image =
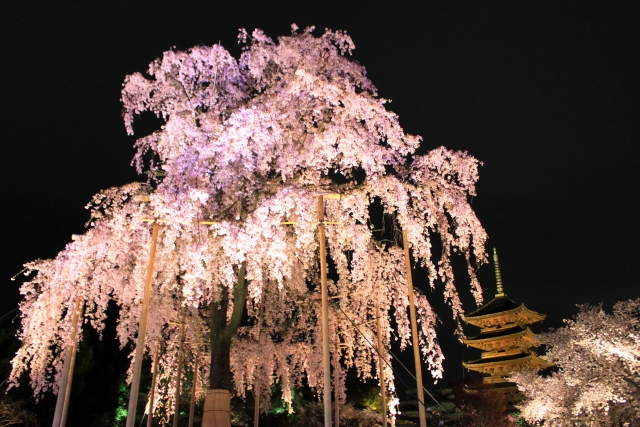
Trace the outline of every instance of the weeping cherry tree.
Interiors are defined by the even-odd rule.
[[[136,72],[125,79],[122,97],[126,130],[133,135],[135,117],[149,111],[164,120],[159,130],[136,140],[135,166],[150,177],[146,184],[136,183],[98,193],[89,206],[92,216],[88,230],[52,259],[26,265],[33,277],[22,286],[22,347],[13,361],[13,383],[27,369],[36,395],[57,387],[63,362],[63,349],[72,341],[71,324],[76,300],[84,303],[82,324],[103,331],[108,304],[119,306],[117,334],[121,347],[136,343],[153,224],[159,225],[144,351],[152,357],[158,349],[158,381],[153,403],[154,415],[166,418],[175,410],[172,391],[176,387],[179,332],[184,325],[184,342],[192,343],[185,362],[191,367],[198,358],[198,391],[225,390],[242,397],[248,391],[260,393],[266,411],[273,381],[281,383],[284,401],[291,403],[290,387],[306,385],[322,396],[322,314],[319,303],[319,221],[324,225],[330,267],[328,289],[334,303],[329,313],[333,383],[344,400],[345,370],[355,368],[362,379],[380,378],[380,370],[386,370],[384,389],[393,394],[393,373],[387,364],[380,364],[370,344],[378,338],[368,329],[354,329],[352,325],[372,322],[379,305],[383,347],[389,348],[394,324],[401,349],[410,344],[407,282],[404,254],[399,239],[380,239],[383,223],[388,237],[403,233],[414,262],[426,269],[432,289],[439,280],[444,284],[444,296],[456,319],[463,313],[450,261],[452,252],[460,252],[467,262],[473,296],[481,305],[481,291],[474,272],[485,261],[484,244],[487,237],[468,201],[475,193],[478,161],[465,153],[436,148],[424,156],[415,153],[422,139],[405,133],[361,65],[349,59],[354,44],[345,32],[327,30],[319,37],[293,26],[291,35],[272,40],[259,30],[238,35],[244,47],[238,60],[220,45],[194,47],[187,51],[170,50],[150,64],[147,76]],[[423,293],[416,294],[421,353],[434,378],[441,378],[443,357],[435,336],[436,317]],[[333,194],[319,211],[318,195]],[[205,419],[202,426],[224,425]],[[431,253],[436,240],[439,253]]]

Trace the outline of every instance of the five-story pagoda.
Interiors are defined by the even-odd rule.
[[[464,316],[464,321],[480,328],[480,334],[472,338],[464,339],[463,344],[481,350],[481,356],[478,360],[462,363],[466,369],[475,371],[488,375],[483,378],[483,382],[488,384],[504,393],[506,406],[510,410],[520,399],[516,385],[509,382],[506,377],[515,371],[523,369],[543,369],[551,366],[548,362],[538,357],[532,348],[538,345],[534,335],[528,325],[544,320],[545,315],[537,313],[513,301],[506,296],[503,289],[497,254],[494,247],[493,257],[496,275],[497,291],[495,298],[475,311]]]

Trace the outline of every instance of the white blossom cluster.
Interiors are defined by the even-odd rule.
[[[122,92],[125,126],[132,134],[135,115],[149,110],[166,121],[160,130],[137,140],[134,163],[141,173],[147,166],[151,182],[103,191],[92,201],[92,225],[84,235],[68,245],[55,259],[27,264],[34,277],[23,285],[21,348],[13,362],[13,382],[28,368],[37,394],[57,383],[62,362],[60,350],[70,342],[70,312],[77,297],[85,301],[84,320],[99,331],[103,329],[107,305],[112,301],[120,308],[117,332],[122,347],[135,342],[151,239],[151,221],[160,225],[146,343],[150,356],[159,346],[159,386],[154,407],[159,411],[172,411],[179,324],[184,315],[190,349],[187,364],[201,358],[198,390],[206,393],[209,370],[206,353],[197,350],[208,344],[207,315],[212,303],[228,297],[227,318],[232,319],[234,304],[245,306],[249,325],[239,328],[231,347],[231,368],[236,393],[242,396],[257,385],[267,406],[273,381],[281,382],[284,399],[290,402],[289,386],[305,384],[322,393],[321,311],[317,298],[319,287],[317,192],[340,193],[340,199],[326,199],[326,240],[333,278],[329,287],[333,303],[330,315],[334,384],[344,392],[345,370],[355,368],[361,378],[380,377],[373,329],[352,326],[368,324],[375,318],[376,300],[380,306],[384,345],[389,349],[393,322],[403,348],[410,342],[407,283],[403,252],[395,243],[374,240],[378,219],[371,216],[370,206],[377,204],[397,228],[405,231],[415,261],[428,270],[431,288],[438,279],[445,283],[445,297],[457,318],[462,312],[450,262],[451,251],[460,251],[467,259],[473,294],[480,305],[482,293],[474,272],[485,260],[486,235],[469,204],[478,176],[478,161],[465,153],[438,148],[425,155],[414,155],[421,138],[405,134],[395,114],[387,110],[362,66],[346,57],[355,45],[345,33],[329,31],[315,38],[311,28],[299,32],[295,26],[291,35],[274,41],[259,30],[239,35],[246,44],[238,60],[220,46],[198,46],[184,52],[170,50],[151,64],[147,76],[137,73],[127,77]],[[416,295],[421,352],[434,378],[441,378],[443,357],[435,336],[436,317],[425,295]],[[241,264],[246,266],[247,301],[232,301]],[[435,260],[431,240],[436,233],[444,248]],[[393,372],[385,365],[386,389],[393,393]]]
[[[601,306],[580,306],[580,312],[572,320],[565,320],[565,326],[555,331],[539,335],[540,341],[548,347],[545,359],[557,364],[558,371],[546,377],[542,377],[533,372],[516,373],[512,378],[526,397],[521,406],[522,414],[530,423],[544,421],[545,425],[611,426],[637,422],[640,418],[640,405],[638,401],[640,394],[640,299],[616,303],[612,314],[606,313]]]

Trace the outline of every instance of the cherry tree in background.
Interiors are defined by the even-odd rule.
[[[386,226],[405,233],[415,261],[427,269],[431,288],[438,279],[444,283],[444,295],[456,319],[463,313],[450,262],[451,251],[461,252],[467,261],[473,296],[480,305],[482,293],[474,272],[485,260],[485,233],[467,201],[475,195],[478,161],[465,153],[438,148],[425,155],[415,155],[421,139],[404,133],[395,114],[388,111],[362,66],[348,58],[354,43],[344,32],[327,30],[321,37],[312,36],[313,27],[300,32],[294,24],[292,34],[274,41],[259,30],[239,33],[245,49],[237,60],[219,45],[195,47],[185,52],[169,51],[149,66],[148,77],[138,73],[126,77],[122,94],[126,129],[132,134],[134,116],[149,110],[165,120],[161,129],[137,140],[134,164],[151,177],[147,184],[133,184],[99,193],[91,204],[93,223],[85,234],[67,246],[55,259],[31,263],[27,267],[38,274],[23,286],[21,349],[14,360],[13,382],[28,368],[36,394],[56,386],[63,361],[61,350],[69,343],[74,300],[85,301],[84,320],[99,331],[104,327],[105,309],[111,300],[119,306],[118,338],[122,346],[135,342],[150,246],[152,220],[160,225],[145,351],[152,356],[159,347],[160,383],[153,407],[171,414],[177,352],[177,333],[183,318],[188,342],[208,344],[207,354],[194,350],[189,358],[200,358],[201,390],[227,390],[240,396],[257,387],[268,405],[272,381],[281,382],[284,399],[290,403],[289,386],[305,384],[322,393],[321,313],[317,299],[319,283],[317,194],[340,194],[339,198],[325,200],[326,247],[333,267],[329,290],[335,302],[330,317],[333,347],[334,385],[344,394],[345,369],[355,368],[362,379],[379,377],[379,369],[387,369],[385,389],[393,393],[393,374],[387,366],[379,367],[375,351],[369,346],[376,336],[361,336],[353,326],[375,320],[376,302],[381,306],[384,345],[389,348],[392,328],[388,314],[393,313],[402,349],[410,342],[407,283],[403,253],[395,240],[380,240],[384,214]],[[424,295],[416,295],[421,351],[434,379],[441,378],[443,356],[434,336],[436,317]],[[434,234],[443,247],[437,258],[431,251]]]
[[[532,372],[517,373],[512,378],[526,398],[521,405],[522,414],[529,422],[544,421],[552,425],[570,425],[593,426],[615,425],[640,419],[640,325],[640,299],[616,303],[612,314],[606,313],[601,306],[580,305],[580,311],[572,320],[565,320],[566,325],[558,330],[539,335],[540,342],[547,346],[547,353],[544,358],[558,365],[558,371],[544,378]]]

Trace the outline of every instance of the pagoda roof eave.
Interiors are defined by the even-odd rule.
[[[534,323],[545,319],[547,316],[533,311],[527,308],[524,304],[520,304],[520,305],[514,308],[508,310],[497,312],[481,315],[474,316],[473,313],[462,317],[465,322],[471,324],[482,323],[482,320],[488,319],[499,316],[511,315],[515,315],[521,312],[525,313],[532,319]]]
[[[491,359],[482,359],[471,362],[463,362],[464,367],[470,370],[478,370],[482,371],[484,367],[488,367],[509,364],[516,364],[525,362],[528,360],[532,360],[533,364],[543,368],[554,366],[553,363],[547,361],[537,356],[534,352],[530,353],[521,357],[510,358],[499,360],[491,361]]]
[[[510,334],[491,336],[486,338],[482,338],[482,334],[472,338],[466,338],[462,340],[464,344],[471,345],[474,343],[483,343],[492,341],[503,340],[509,338],[514,338],[522,336],[529,336],[533,338],[536,335],[528,328],[524,328],[520,331]]]
[[[495,297],[488,302],[479,307],[474,311],[465,316],[468,317],[479,317],[487,315],[494,314],[498,312],[503,312],[508,311],[512,309],[517,308],[521,305],[512,300],[502,293],[501,295]]]

